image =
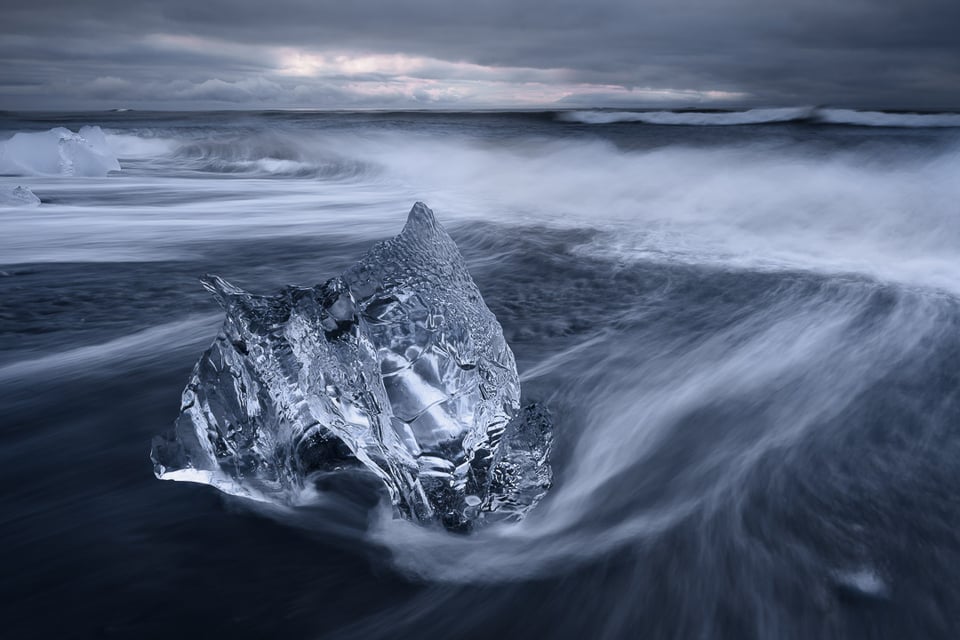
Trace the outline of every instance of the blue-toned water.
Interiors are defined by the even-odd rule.
[[[0,195],[28,188],[41,203],[0,199],[0,537],[4,633],[10,637],[319,638],[492,637],[599,638],[952,638],[960,624],[960,370],[960,131],[951,115],[872,114],[807,109],[744,114],[490,113],[168,113],[0,114]],[[156,481],[149,458],[150,439],[172,425],[191,366],[216,333],[221,312],[196,279],[213,271],[254,292],[269,293],[286,284],[316,285],[351,264],[375,241],[396,234],[416,200],[427,202],[458,244],[516,356],[526,400],[546,402],[555,416],[554,488],[524,522],[461,536],[392,519],[372,484],[333,486],[317,505],[293,510],[227,498],[210,487]]]

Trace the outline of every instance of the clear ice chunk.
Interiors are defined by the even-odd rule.
[[[451,529],[466,529],[478,522],[522,518],[550,489],[551,475],[548,458],[552,439],[550,415],[537,404],[520,411],[520,386],[513,356],[500,327],[471,278],[456,245],[423,203],[415,204],[400,235],[375,245],[364,258],[341,275],[315,287],[288,287],[276,296],[254,296],[212,275],[202,280],[227,313],[224,325],[212,346],[200,358],[183,393],[181,414],[172,433],[155,439],[151,455],[157,478],[207,483],[228,494],[295,505],[317,475],[361,464],[382,480],[399,514],[424,522],[439,522]]]

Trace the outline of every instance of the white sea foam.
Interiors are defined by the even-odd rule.
[[[121,167],[109,146],[102,130],[95,126],[81,128],[78,133],[59,127],[43,132],[16,133],[10,138],[0,142],[0,174],[17,175],[103,176],[112,171],[119,171]]]
[[[178,144],[176,140],[152,135],[143,136],[119,132],[109,131],[104,133],[105,143],[114,156],[120,159],[132,159],[151,158],[171,153],[177,148]]]

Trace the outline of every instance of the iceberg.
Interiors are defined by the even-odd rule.
[[[16,133],[10,139],[0,142],[0,175],[53,175],[85,177],[106,175],[110,172],[121,170],[120,164],[107,143],[105,135],[99,127],[82,127],[77,134],[61,126],[45,132]]]
[[[11,188],[7,187],[0,187],[0,207],[9,208],[27,208],[40,206],[41,200],[28,188],[21,186]]]
[[[316,287],[287,287],[275,296],[254,296],[213,275],[202,279],[227,314],[219,335],[195,366],[182,397],[182,411],[171,434],[155,438],[151,455],[157,478],[207,483],[228,494],[288,505],[299,504],[318,478],[350,468],[365,468],[381,480],[398,514],[425,523],[439,523],[451,530],[467,530],[478,524],[522,518],[545,495],[551,484],[549,457],[553,434],[549,413],[539,404],[520,409],[520,384],[513,356],[495,316],[486,306],[455,244],[424,203],[416,203],[400,235],[375,245],[357,264]]]

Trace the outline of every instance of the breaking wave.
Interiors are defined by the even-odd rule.
[[[624,111],[590,110],[562,112],[557,116],[560,121],[583,124],[642,123],[656,125],[714,126],[751,125],[796,122],[807,122],[813,124],[828,124],[879,127],[930,128],[960,127],[960,113],[911,113],[804,107],[791,108],[765,108],[740,111]]]
[[[939,128],[960,127],[960,113],[900,113],[876,111],[861,111],[841,109],[820,109],[817,114],[818,121],[829,124],[839,124],[876,127],[929,128]]]
[[[229,174],[252,177],[263,176],[318,178],[325,179],[348,179],[360,176],[371,169],[369,165],[337,151],[316,135],[296,135],[281,131],[253,134],[242,138],[206,139],[181,142],[171,155],[181,166],[199,172]]]
[[[825,152],[820,142],[781,148],[760,141],[702,147],[672,144],[650,148],[623,148],[601,138],[569,139],[516,138],[495,143],[462,135],[444,136],[397,132],[303,132],[298,135],[267,129],[254,135],[190,134],[159,130],[121,138],[127,155],[124,172],[141,178],[164,173],[173,191],[149,191],[149,202],[171,204],[162,211],[139,217],[137,226],[119,223],[130,215],[99,199],[101,225],[92,225],[87,210],[64,213],[76,219],[53,227],[19,219],[14,233],[0,240],[0,250],[9,260],[123,256],[175,253],[185,232],[195,239],[207,237],[256,238],[259,234],[296,235],[328,222],[344,232],[390,233],[381,212],[418,200],[429,202],[450,222],[481,220],[514,223],[520,220],[556,227],[591,225],[605,234],[591,250],[625,260],[662,256],[688,263],[736,264],[746,268],[800,268],[831,272],[852,272],[950,290],[960,288],[960,263],[957,252],[960,229],[953,206],[960,200],[960,150],[955,140],[944,138],[931,147],[915,147],[896,139],[858,148],[836,146]],[[225,177],[286,178],[249,185],[177,181]],[[37,191],[47,203],[57,204],[56,193]],[[144,207],[143,190],[126,204]],[[193,200],[184,203],[181,192],[193,188]],[[107,143],[116,144],[116,133],[107,131]],[[22,239],[33,236],[31,252]],[[347,221],[337,212],[350,211]]]
[[[574,111],[561,113],[559,117],[563,121],[586,124],[604,124],[634,122],[658,125],[715,126],[793,122],[811,119],[815,113],[814,108],[776,108],[723,112],[714,111],[708,112],[678,111]]]

